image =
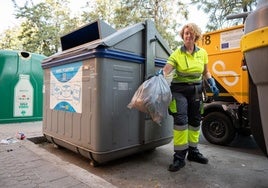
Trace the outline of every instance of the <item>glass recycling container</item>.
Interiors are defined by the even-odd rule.
[[[43,70],[41,66],[41,63],[45,57],[43,55],[26,52],[10,50],[0,50],[0,102],[1,106],[0,111],[0,124],[5,123],[16,123],[20,122],[41,121],[43,117],[43,94],[42,90],[43,84]]]

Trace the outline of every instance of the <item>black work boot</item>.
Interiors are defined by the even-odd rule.
[[[172,172],[175,172],[179,170],[185,166],[185,157],[188,149],[184,149],[186,150],[176,151],[175,152],[173,156],[173,164],[170,164],[168,170]]]
[[[208,159],[203,156],[199,151],[197,148],[191,147],[190,146],[188,153],[187,159],[190,161],[192,161],[203,164],[207,164],[208,163]]]
[[[185,160],[174,160],[173,164],[170,164],[168,170],[172,172],[175,172],[179,170],[185,166]]]

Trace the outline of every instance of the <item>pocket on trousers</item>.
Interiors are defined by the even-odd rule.
[[[173,113],[177,113],[177,109],[176,100],[174,99],[173,98],[169,105],[168,111],[170,115],[175,114]]]

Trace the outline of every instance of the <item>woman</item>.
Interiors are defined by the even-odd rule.
[[[166,64],[163,69],[163,72],[165,76],[170,74],[175,68],[172,82],[170,86],[173,98],[169,108],[169,113],[174,117],[174,154],[173,163],[169,166],[168,170],[174,172],[185,166],[185,157],[188,152],[187,158],[189,161],[193,161],[204,164],[208,164],[208,159],[203,156],[197,148],[199,140],[201,116],[200,111],[201,102],[202,82],[203,76],[207,80],[214,94],[217,95],[219,91],[215,84],[215,82],[208,70],[207,66],[208,60],[208,56],[206,51],[195,44],[201,38],[201,30],[195,23],[190,23],[182,27],[180,35],[183,40],[184,44],[172,53],[168,59]]]

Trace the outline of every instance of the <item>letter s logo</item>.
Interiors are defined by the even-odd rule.
[[[232,76],[234,77],[234,80],[232,82],[228,81],[226,77],[223,77],[223,81],[226,85],[231,86],[233,86],[238,83],[239,79],[239,78],[237,73],[233,71],[226,71],[225,68],[226,68],[224,62],[220,60],[216,61],[215,61],[212,66],[212,70],[215,74],[220,75],[224,75],[229,77]],[[216,65],[221,66],[222,70],[223,71],[220,71],[216,70],[216,66],[218,66]]]

